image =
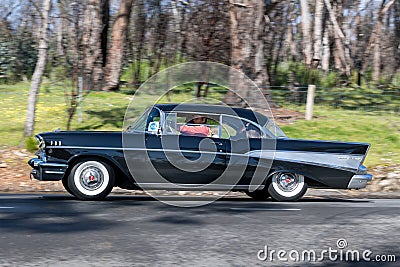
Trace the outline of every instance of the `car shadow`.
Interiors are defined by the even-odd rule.
[[[264,201],[258,201],[246,196],[241,197],[237,197],[225,196],[219,198],[204,196],[178,196],[174,195],[168,196],[156,196],[156,198],[148,195],[124,195],[112,194],[105,199],[100,202],[118,202],[126,200],[137,201],[158,201],[162,200],[171,201],[195,201],[202,202],[206,201],[225,202],[223,201],[232,202],[238,202],[261,203],[319,203],[317,202],[326,203],[334,202],[343,203],[368,203],[372,200],[364,199],[352,199],[340,197],[305,197],[297,201],[293,202],[278,202],[271,199],[268,199]],[[75,200],[80,201],[76,197],[68,195],[53,195],[42,195],[41,197],[48,200]]]

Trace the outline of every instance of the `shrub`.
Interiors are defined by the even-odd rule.
[[[38,141],[33,137],[29,137],[25,139],[25,145],[27,150],[31,152],[37,151],[38,149]]]

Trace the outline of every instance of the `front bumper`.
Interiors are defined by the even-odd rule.
[[[33,169],[30,175],[34,178],[41,181],[56,181],[61,180],[64,176],[68,166],[67,164],[56,163],[46,162],[40,159],[36,158],[33,158],[28,161],[28,163]]]
[[[366,187],[367,183],[367,182],[372,180],[372,175],[370,174],[356,174],[355,176],[354,174],[350,181],[347,188],[350,189],[361,189]]]

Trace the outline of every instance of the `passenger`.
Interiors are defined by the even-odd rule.
[[[207,118],[202,116],[195,116],[184,125],[180,126],[180,132],[184,135],[198,136],[205,137],[210,137],[212,136],[212,132],[209,126],[201,125],[202,124],[206,124],[207,120]],[[190,125],[193,124],[195,125]]]

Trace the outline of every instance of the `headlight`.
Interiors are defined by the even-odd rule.
[[[35,138],[37,140],[38,144],[38,148],[39,150],[43,150],[45,147],[45,143],[43,139],[40,135],[36,135]]]
[[[35,154],[42,160],[45,162],[46,162],[47,158],[45,150],[45,142],[41,136],[37,135],[35,137],[38,142],[38,150]]]

